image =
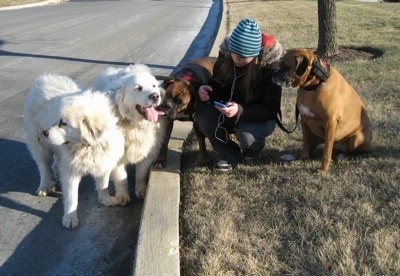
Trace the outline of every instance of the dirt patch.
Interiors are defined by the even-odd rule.
[[[379,49],[370,47],[339,47],[339,53],[331,57],[329,57],[329,60],[338,61],[363,60],[372,60],[378,58],[383,55],[383,51]]]

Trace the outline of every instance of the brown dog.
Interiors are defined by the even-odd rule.
[[[174,123],[174,120],[185,121],[190,121],[194,122],[195,109],[195,105],[200,103],[197,92],[199,85],[206,84],[211,77],[213,72],[213,69],[216,58],[207,57],[205,58],[198,58],[191,61],[184,65],[175,72],[172,75],[170,79],[164,80],[162,86],[165,90],[165,94],[162,102],[158,110],[164,112],[168,120],[166,134],[157,160],[155,164],[156,169],[165,167],[166,158],[168,146]],[[199,155],[198,159],[201,166],[209,163],[206,147],[204,135],[200,132],[194,123],[194,127],[199,147]]]
[[[323,172],[328,171],[332,155],[333,149],[345,152],[365,152],[371,150],[372,132],[372,126],[366,112],[366,109],[359,96],[354,89],[337,70],[328,64],[311,51],[303,49],[291,49],[281,58],[280,69],[273,77],[273,81],[280,86],[285,86],[299,87],[296,102],[296,106],[301,116],[301,123],[303,135],[303,148],[299,159],[307,159],[319,144],[324,143],[324,147],[322,164],[319,170]]]

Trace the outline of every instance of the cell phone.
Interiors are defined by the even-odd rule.
[[[214,105],[215,105],[221,108],[227,108],[227,106],[220,102],[214,101]]]

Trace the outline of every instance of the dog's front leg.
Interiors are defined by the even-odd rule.
[[[159,154],[155,163],[154,164],[154,168],[159,169],[165,168],[166,167],[166,163],[168,148],[169,141],[171,136],[174,124],[174,120],[164,119],[166,120],[165,131],[165,135],[163,140],[161,144],[161,148]],[[162,127],[164,127],[163,124]]]
[[[39,186],[36,191],[37,196],[47,196],[48,194],[56,192],[56,185],[51,176],[51,172],[48,165],[52,152],[44,147],[41,143],[38,143],[37,146],[39,149],[31,147],[35,150],[31,150],[32,156],[36,162],[40,173],[40,182]]]
[[[193,124],[193,128],[194,128],[198,144],[199,148],[199,152],[198,159],[199,165],[204,166],[209,164],[209,161],[206,146],[205,137],[203,133],[202,134],[198,127],[196,121]]]
[[[119,204],[117,198],[110,195],[108,190],[109,182],[110,172],[109,172],[102,176],[100,176],[94,177],[98,194],[98,198],[99,202],[105,206],[114,206]]]
[[[111,174],[111,178],[114,183],[115,189],[115,197],[119,205],[123,206],[127,205],[130,201],[129,191],[128,186],[128,178],[126,170],[125,165],[124,163],[120,163],[112,170]]]
[[[77,227],[78,225],[77,209],[78,203],[78,192],[79,184],[81,180],[81,176],[77,175],[60,175],[61,177],[64,208],[64,215],[62,221],[63,226],[68,229],[72,229]]]
[[[135,186],[135,191],[136,197],[140,199],[144,199],[146,192],[152,163],[154,159],[155,158],[150,155],[138,163],[136,165]]]
[[[336,131],[337,123],[338,122],[334,119],[330,119],[326,122],[325,129],[325,141],[324,145],[323,158],[321,167],[319,171],[324,172],[328,171],[330,164],[332,156],[333,149]]]
[[[303,145],[301,153],[299,157],[301,160],[309,159],[310,155],[310,139],[311,131],[307,125],[303,118],[301,118],[302,134],[303,141]]]

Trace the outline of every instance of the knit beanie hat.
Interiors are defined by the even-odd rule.
[[[241,56],[246,57],[254,57],[259,55],[261,48],[261,32],[258,25],[254,20],[250,19],[242,19],[232,33],[230,37],[229,50]]]

